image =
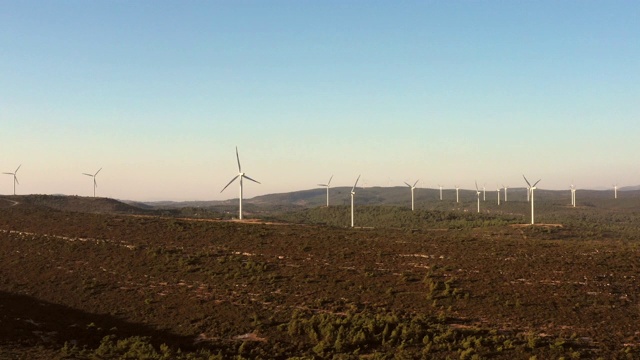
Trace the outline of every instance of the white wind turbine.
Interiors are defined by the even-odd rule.
[[[333,175],[332,175],[327,183],[328,184],[317,184],[320,186],[326,187],[326,206],[329,207],[329,190],[331,181],[333,177]]]
[[[499,186],[497,186],[497,202],[499,206],[500,204],[500,194],[501,190]]]
[[[411,208],[413,212],[414,210],[414,191],[419,180],[415,180],[417,181],[412,185],[411,185],[406,182],[404,182],[411,190]]]
[[[484,184],[483,187],[483,201],[486,201],[486,184]]]
[[[439,186],[440,194],[440,201],[442,201],[442,189],[443,189],[442,185],[437,185]]]
[[[261,183],[249,177],[242,172],[237,147],[236,148],[236,153],[238,168],[239,173],[221,190],[221,193],[232,183],[238,178],[240,179],[239,182],[239,219],[242,220],[243,218],[242,210],[243,190],[243,178],[245,178],[256,183],[260,184]]]
[[[96,193],[97,183],[96,178],[97,174],[101,171],[102,168],[100,168],[95,174],[83,173],[85,175],[93,178],[93,196],[95,199]]]
[[[530,202],[530,199],[531,189],[529,185],[527,188],[527,202]]]
[[[614,199],[617,199],[617,188],[618,188],[617,184],[615,184],[613,185],[614,189]]]
[[[13,187],[14,191],[13,194],[16,195],[16,184],[20,185],[19,184],[17,177],[17,173],[21,166],[21,163],[13,173],[5,172],[2,174],[12,175],[13,177]]]
[[[504,194],[504,201],[507,202],[508,200],[507,189],[508,191],[508,186],[505,186],[503,183],[504,192],[505,196]]]
[[[475,183],[476,187],[477,199],[477,211],[479,214],[480,210],[480,192],[477,185],[477,180]]]
[[[570,187],[571,193],[571,204],[574,208],[576,205],[576,195],[575,197],[576,189],[575,187],[572,183]]]
[[[459,200],[459,189],[458,185],[455,185],[456,191],[456,201],[458,204]]]
[[[359,175],[353,187],[352,188],[350,195],[351,195],[351,227],[354,227],[354,201],[355,191],[360,175]]]
[[[531,223],[533,226],[534,222],[534,191],[536,188],[537,182],[538,184],[541,179],[537,180],[532,186],[523,174],[523,177],[529,187],[528,188],[531,195],[530,199],[531,205]]]

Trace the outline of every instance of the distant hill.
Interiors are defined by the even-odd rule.
[[[126,213],[131,214],[146,213],[151,211],[148,207],[144,208],[128,204],[114,199],[97,197],[99,198],[59,195],[19,195],[17,196],[3,196],[2,198],[11,202],[17,202],[16,206],[35,206],[44,207],[64,211],[91,213]]]
[[[256,212],[280,210],[291,210],[318,207],[326,205],[326,189],[321,188],[263,195],[243,200],[243,205],[247,211]],[[410,206],[411,198],[411,192],[408,187],[399,186],[395,187],[369,187],[356,189],[356,202],[360,205],[402,205]],[[155,202],[146,202],[143,204],[156,209],[204,208],[224,212],[234,212],[237,208],[238,198],[221,201],[198,201],[176,202],[167,201]],[[416,206],[425,206],[436,209],[450,207],[451,202],[456,202],[456,189],[442,189],[443,201],[439,202],[440,196],[439,189],[416,188],[414,192]],[[330,205],[349,205],[351,187],[336,187],[330,189]],[[539,189],[536,194],[536,198],[561,202],[568,201],[570,194],[569,190],[551,190]],[[582,196],[587,196],[592,199],[605,199],[612,198],[613,189],[594,190],[578,189],[580,202],[586,199]],[[526,188],[520,187],[508,188],[508,201],[526,201]],[[476,196],[475,190],[459,189],[459,199],[461,203],[470,202],[475,202]],[[619,199],[621,190],[627,194],[623,197],[636,198],[640,196],[640,186],[619,188]],[[486,189],[486,201],[497,201],[496,189]],[[504,201],[504,190],[501,190],[501,201]]]
[[[207,208],[214,207],[219,205],[223,205],[229,202],[229,200],[223,201],[216,201],[213,200],[209,201],[164,201],[142,202],[137,203],[155,209],[176,209],[188,207],[199,208]],[[130,203],[135,203],[134,201]]]

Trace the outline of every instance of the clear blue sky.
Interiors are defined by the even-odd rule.
[[[133,200],[208,200],[238,197],[235,184],[220,195],[221,188],[237,173],[234,147],[238,146],[244,171],[263,185],[247,183],[244,196],[309,189],[335,175],[332,185],[351,186],[359,173],[367,186],[397,185],[420,178],[419,187],[473,187],[474,179],[492,189],[498,184],[523,186],[522,173],[531,179],[543,178],[539,188],[566,189],[573,180],[579,188],[640,184],[640,1],[168,1],[0,0],[0,172],[11,172],[20,164],[18,193],[92,195],[91,179],[80,174],[104,168],[98,176],[98,195]],[[0,194],[12,193],[11,176],[0,176]]]

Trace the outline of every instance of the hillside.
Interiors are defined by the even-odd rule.
[[[185,219],[60,211],[26,202],[61,203],[66,207],[75,200],[34,197],[0,197],[0,235],[0,359],[278,359],[510,359],[636,359],[640,357],[638,269],[640,222],[637,197],[626,202],[591,201],[594,205],[574,208],[541,201],[541,215],[564,226],[519,226],[520,219],[505,210],[525,210],[528,203],[516,201],[504,206],[505,213],[461,211],[415,211],[399,206],[358,206],[358,221],[367,214],[375,229]],[[309,217],[346,219],[347,206],[306,208]],[[636,202],[636,208],[615,207]]]
[[[134,214],[151,213],[151,210],[142,208],[127,204],[117,200],[108,198],[99,198],[58,195],[19,195],[15,196],[0,196],[0,207],[15,206],[31,206],[48,208],[63,211],[90,213],[111,213]]]

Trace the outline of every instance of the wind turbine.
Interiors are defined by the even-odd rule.
[[[503,183],[502,187],[503,185],[505,195],[504,197],[504,201],[507,202],[508,200],[507,189],[508,191],[508,186],[505,186]]]
[[[14,187],[13,185],[14,191],[14,195],[16,195],[16,184],[20,185],[19,184],[18,179],[17,180],[17,175],[16,175],[21,166],[21,163],[16,170],[13,173],[5,172],[2,174],[12,175],[13,177],[14,182],[13,183]]]
[[[530,202],[530,197],[531,189],[528,185],[527,190],[527,202]]]
[[[351,191],[351,227],[354,227],[354,201],[355,191],[360,175],[359,175]]]
[[[455,185],[456,191],[456,201],[458,204],[459,200],[459,189],[458,185]]]
[[[480,210],[480,192],[477,185],[477,180],[475,183],[476,187],[477,199],[477,211],[479,214]]]
[[[256,183],[260,184],[261,183],[249,177],[242,172],[239,158],[237,146],[236,147],[236,153],[238,168],[239,173],[221,190],[221,193],[232,183],[238,178],[240,179],[239,182],[239,219],[242,220],[243,218],[242,210],[243,190],[243,178],[245,178]]]
[[[413,212],[414,210],[414,191],[419,180],[415,180],[417,181],[412,185],[411,185],[406,182],[404,182],[411,190],[411,208]]]
[[[574,185],[572,183],[570,187],[571,193],[571,203],[574,208],[576,205],[576,196],[575,198],[576,189]]]
[[[438,185],[440,190],[440,201],[442,201],[442,189],[443,189],[442,185]]]
[[[483,185],[483,201],[486,201],[486,185],[487,184]]]
[[[523,177],[529,187],[529,191],[531,194],[531,223],[533,226],[534,222],[534,191],[536,188],[537,182],[538,184],[541,179],[537,180],[532,186],[523,174]]]
[[[499,206],[500,204],[500,193],[501,191],[499,186],[497,186],[497,200]]]
[[[95,199],[96,193],[97,183],[96,178],[97,174],[101,171],[102,168],[100,168],[95,174],[83,173],[85,175],[93,178],[93,185],[94,183],[93,192],[93,196]]]
[[[613,185],[614,189],[614,198],[617,199],[617,184],[615,184]]]
[[[331,181],[333,177],[333,175],[332,175],[327,183],[328,184],[317,184],[320,186],[326,187],[326,193],[327,191],[326,200],[326,206],[329,207],[329,190]]]

